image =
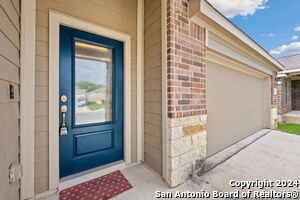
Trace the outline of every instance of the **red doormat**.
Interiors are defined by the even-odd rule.
[[[88,181],[64,190],[60,192],[60,200],[106,200],[123,192],[132,188],[132,186],[123,174],[118,170],[118,171],[113,172],[104,176]]]

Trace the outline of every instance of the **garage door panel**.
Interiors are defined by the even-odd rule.
[[[229,107],[221,106],[217,106],[214,108],[209,110],[208,115],[208,120],[210,123],[218,125],[219,126],[211,126],[210,128],[213,130],[220,127],[229,126],[230,122],[231,124],[233,119],[234,121],[236,118],[234,117],[238,115],[237,111],[240,110],[234,106],[227,106]],[[229,115],[226,114],[231,112],[233,112],[233,114]],[[219,113],[219,115],[215,115],[212,113]]]
[[[264,80],[236,70],[213,63],[208,62],[207,71],[208,76],[207,81],[207,96],[208,118],[208,157],[218,152],[242,139],[263,128],[264,122],[264,87],[265,82]]]
[[[214,126],[207,125],[209,126],[208,132],[209,136],[208,138],[209,148],[214,148],[209,152],[213,152],[215,151],[215,147],[222,149],[228,146],[229,143],[234,140],[239,133],[238,130],[240,125],[233,125],[236,121],[241,115],[241,111],[240,106],[218,106],[220,107],[215,107],[211,109],[209,109],[208,114],[208,124],[214,124]],[[211,134],[212,132],[215,133],[220,133],[218,134]],[[213,114],[218,112],[218,115]],[[209,145],[211,144],[215,144],[213,146]],[[227,113],[231,113],[230,115]]]
[[[243,91],[241,88],[232,86],[231,85],[217,84],[215,83],[210,85],[210,94],[208,95],[211,95],[210,101],[210,105],[218,106],[219,105],[235,105],[239,102],[243,100]]]

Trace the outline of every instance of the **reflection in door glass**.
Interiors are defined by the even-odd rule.
[[[75,104],[75,125],[97,123],[104,122],[112,120],[112,60],[112,49],[100,46],[90,44],[82,42],[76,41],[75,44]]]

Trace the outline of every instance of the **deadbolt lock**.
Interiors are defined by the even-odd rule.
[[[63,103],[67,102],[68,99],[66,95],[62,95],[61,98],[61,102],[63,102]]]

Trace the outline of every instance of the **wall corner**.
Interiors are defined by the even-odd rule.
[[[207,128],[206,91],[206,49],[205,44],[206,32],[204,28],[196,24],[189,19],[189,7],[191,2],[187,0],[168,0],[166,12],[167,24],[167,37],[166,58],[167,62],[166,67],[167,93],[167,108],[165,112],[167,113],[166,122],[167,123],[166,136],[167,140],[165,141],[167,148],[164,158],[166,161],[166,172],[164,177],[168,185],[173,188],[183,183],[191,178],[196,173],[202,170],[206,159],[207,143]]]

